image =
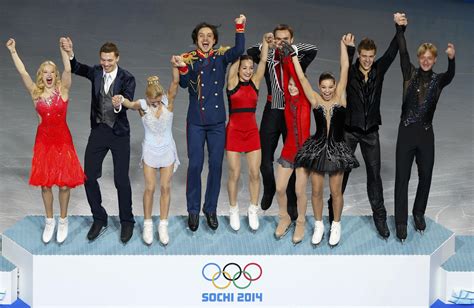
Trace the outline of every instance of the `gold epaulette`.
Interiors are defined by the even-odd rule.
[[[224,55],[225,52],[231,48],[228,46],[220,46],[219,49],[218,49],[214,52],[218,55]]]
[[[195,50],[189,52],[181,54],[181,56],[184,62],[188,65],[192,65],[194,61],[196,61],[198,59],[197,54]]]

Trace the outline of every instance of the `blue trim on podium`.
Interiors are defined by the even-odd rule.
[[[9,272],[13,271],[16,267],[13,263],[9,262],[7,259],[2,256],[0,256],[0,272]]]
[[[42,244],[41,237],[45,218],[41,216],[27,216],[3,233],[3,234],[34,255],[430,255],[443,243],[453,235],[451,231],[427,218],[427,229],[424,235],[415,232],[413,226],[409,225],[407,241],[402,245],[396,238],[393,216],[388,218],[391,235],[387,242],[383,240],[377,235],[371,216],[342,216],[342,237],[338,246],[331,249],[327,243],[330,226],[325,222],[326,233],[323,242],[314,249],[310,243],[315,219],[308,217],[306,225],[306,235],[303,243],[294,246],[291,241],[293,228],[282,240],[276,240],[273,235],[277,222],[276,216],[261,216],[260,221],[260,228],[255,234],[249,230],[246,216],[241,216],[241,230],[237,233],[232,231],[229,226],[228,217],[219,216],[220,227],[215,233],[207,227],[205,219],[201,217],[200,226],[197,232],[193,233],[186,229],[187,217],[181,216],[170,217],[169,224],[170,244],[166,247],[162,247],[157,240],[156,228],[159,218],[154,216],[155,228],[155,242],[150,246],[146,246],[141,239],[141,232],[143,224],[143,217],[137,217],[133,236],[129,243],[124,246],[120,241],[120,224],[117,216],[109,217],[109,226],[105,233],[93,242],[88,242],[85,237],[92,222],[91,216],[69,216],[69,236],[63,244],[59,245],[53,240],[48,244]]]
[[[442,300],[438,300],[429,307],[431,308],[474,308],[474,305],[466,304],[467,305],[455,304],[450,304],[452,303],[447,304],[441,301]]]
[[[474,272],[474,236],[456,236],[455,241],[455,249],[456,253],[445,262],[441,267],[447,271],[454,272]]]
[[[30,306],[25,303],[20,299],[17,299],[15,302],[10,305],[4,305],[0,304],[0,306],[1,308],[5,307],[12,308],[30,308]]]

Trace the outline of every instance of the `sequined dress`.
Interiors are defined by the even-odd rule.
[[[154,168],[158,168],[167,167],[174,164],[173,172],[175,172],[180,164],[177,151],[176,145],[172,135],[173,112],[169,111],[167,107],[168,103],[167,98],[163,95],[161,110],[162,110],[158,118],[156,115],[156,108],[150,107],[141,119],[145,130],[145,136],[142,145],[142,161],[147,165]]]
[[[315,134],[308,138],[296,155],[295,160],[295,168],[302,167],[311,171],[324,172],[348,171],[359,166],[359,163],[344,140],[343,132],[346,108],[338,104],[333,104],[328,111],[322,105],[318,105],[313,111],[316,124],[316,130]],[[330,112],[330,123],[328,132],[327,119],[327,113]]]
[[[85,176],[76,153],[72,139],[66,120],[68,101],[64,101],[60,95],[59,91],[55,91],[49,99],[40,98],[36,101],[35,107],[41,119],[37,129],[33,154],[31,173],[29,181],[29,185],[50,187],[54,185],[61,186],[66,186],[72,188],[84,183]]]

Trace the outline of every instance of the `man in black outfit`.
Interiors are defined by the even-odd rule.
[[[382,181],[380,174],[381,165],[379,136],[378,131],[381,124],[380,103],[383,83],[385,74],[397,55],[398,49],[397,39],[395,34],[386,52],[375,62],[376,46],[373,40],[365,38],[358,44],[358,52],[359,56],[355,63],[350,66],[346,90],[347,94],[347,106],[345,126],[345,141],[354,153],[359,143],[366,168],[367,176],[367,189],[368,197],[373,213],[374,222],[379,235],[386,239],[390,234],[387,224],[387,216],[384,204]],[[332,223],[333,217],[332,198],[328,200],[329,218]],[[356,47],[348,46],[349,61],[352,62]],[[350,172],[345,172],[343,181],[342,190],[344,192],[347,184]]]
[[[407,236],[408,204],[408,187],[413,161],[416,157],[419,180],[413,210],[414,227],[417,231],[424,232],[426,225],[424,217],[429,194],[434,163],[434,136],[432,122],[437,103],[441,94],[442,89],[451,82],[455,74],[455,49],[453,44],[449,43],[446,52],[448,59],[448,70],[444,73],[434,73],[432,69],[437,60],[437,49],[432,43],[422,43],[418,49],[417,53],[419,68],[415,68],[410,60],[403,31],[399,30],[397,36],[400,54],[400,59],[403,78],[403,97],[402,112],[399,127],[396,148],[395,210],[396,234],[398,239],[403,242]],[[397,13],[394,18],[405,20],[405,14]]]
[[[136,85],[134,76],[117,66],[119,59],[119,52],[117,46],[113,43],[107,42],[100,48],[100,65],[90,66],[78,62],[74,56],[72,41],[68,38],[67,42],[63,44],[63,48],[67,51],[70,57],[72,72],[90,80],[92,84],[91,111],[90,110],[91,130],[86,149],[84,166],[86,177],[85,187],[88,201],[92,212],[94,221],[87,236],[90,241],[95,240],[107,227],[107,214],[101,203],[102,203],[100,188],[97,179],[101,177],[103,160],[110,149],[112,153],[114,168],[114,182],[118,193],[119,211],[121,226],[121,241],[126,244],[133,234],[134,220],[132,209],[132,196],[129,175],[130,149],[130,129],[126,112],[127,108],[121,106],[119,110],[114,109],[111,98],[115,95],[121,95],[132,102]]]
[[[281,51],[283,41],[292,45],[294,38],[294,34],[293,30],[289,25],[281,24],[275,27],[273,31],[275,44],[269,48],[265,72],[265,78],[267,86],[267,102],[264,109],[260,127],[260,135],[262,158],[260,170],[262,175],[264,189],[261,204],[263,210],[270,208],[276,189],[273,165],[275,151],[278,145],[278,141],[281,135],[285,139],[287,134],[284,113],[285,106],[283,84],[284,86],[282,60],[284,55]],[[310,44],[299,43],[292,46],[296,51],[303,71],[306,71],[306,69],[316,56],[317,52],[317,47]],[[288,213],[294,222],[297,218],[297,208],[296,204],[297,200],[295,190],[295,174],[294,171],[288,182],[287,195]],[[247,49],[247,54],[253,57],[254,62],[258,63],[260,59],[260,44]]]

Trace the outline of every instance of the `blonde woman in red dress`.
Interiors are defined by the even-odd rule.
[[[60,215],[56,239],[58,243],[64,242],[68,233],[68,226],[67,211],[70,195],[70,189],[84,183],[85,175],[78,159],[66,121],[69,93],[71,82],[71,69],[68,55],[64,50],[60,49],[64,67],[64,71],[61,77],[55,64],[51,61],[46,61],[41,64],[36,74],[36,82],[32,80],[16,50],[16,43],[14,39],[9,39],[6,45],[10,52],[16,68],[19,73],[26,88],[30,94],[39,119],[33,154],[31,173],[29,184],[35,186],[41,186],[42,197],[46,213],[45,226],[42,237],[43,242],[47,243],[52,239],[56,224],[53,215],[53,199],[52,186],[59,186],[59,191]],[[61,37],[60,43],[66,39]]]

